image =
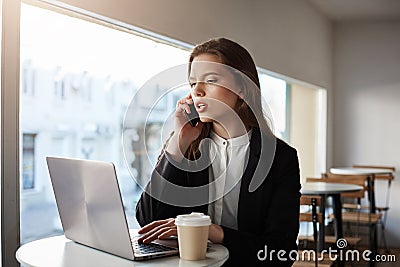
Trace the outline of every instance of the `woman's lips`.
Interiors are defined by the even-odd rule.
[[[204,112],[207,109],[208,105],[203,102],[198,101],[200,102],[195,102],[195,107],[198,113]]]

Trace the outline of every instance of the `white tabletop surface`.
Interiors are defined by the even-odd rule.
[[[334,183],[320,182],[309,182],[302,185],[301,193],[305,195],[318,194],[335,194],[349,192],[354,192],[362,190],[364,188],[361,186],[349,184]]]
[[[172,256],[154,259],[146,261],[132,261],[81,245],[70,240],[62,236],[57,236],[31,242],[23,245],[17,250],[16,255],[17,260],[25,266],[30,266],[57,267],[61,266],[65,267],[69,266],[78,267],[87,267],[91,266],[102,267],[116,266],[121,267],[146,266],[177,266],[181,267],[192,266],[220,266],[228,259],[229,253],[227,249],[221,245],[214,244],[207,250],[206,259],[199,261],[188,261],[180,259],[179,256]]]
[[[391,174],[394,172],[390,169],[370,168],[363,168],[343,167],[334,167],[336,168],[331,168],[330,171],[332,174],[345,175],[368,175],[387,174]]]

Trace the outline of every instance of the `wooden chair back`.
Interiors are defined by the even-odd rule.
[[[321,196],[314,196],[306,195],[308,196],[302,195],[300,199],[300,205],[306,205],[312,207],[314,204],[317,208],[321,206],[322,200]],[[313,216],[312,212],[300,212],[299,222],[313,222]],[[321,224],[324,222],[324,215],[318,211],[317,213],[316,211],[316,221]]]
[[[390,183],[394,178],[394,174],[392,174],[396,171],[396,168],[393,166],[387,166],[369,165],[360,165],[356,164],[351,167],[356,168],[365,168],[382,169],[387,169],[392,171],[393,173],[391,174],[379,174],[375,175],[375,179],[384,180],[388,180]]]

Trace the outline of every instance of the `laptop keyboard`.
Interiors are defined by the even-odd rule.
[[[152,243],[146,243],[148,244],[143,243],[139,243],[137,240],[137,238],[133,238],[132,240],[132,244],[134,249],[134,251],[139,252],[142,254],[155,253],[159,252],[172,251],[177,249],[175,248],[169,247],[158,244]]]

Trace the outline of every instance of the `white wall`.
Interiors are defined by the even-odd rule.
[[[334,117],[333,161],[335,166],[350,165],[354,163],[365,164],[373,164],[394,165],[398,171],[395,182],[392,186],[390,206],[386,235],[390,246],[395,247],[400,247],[400,234],[399,230],[400,220],[400,192],[400,65],[400,21],[386,22],[348,22],[335,25],[334,34]],[[383,184],[378,184],[378,202],[383,203],[385,198]]]
[[[291,98],[290,143],[297,148],[301,168],[300,173],[303,183],[305,182],[307,177],[318,177],[321,172],[317,170],[318,155],[316,154],[317,150],[317,121],[318,101],[318,91],[313,88],[308,88],[301,85],[293,84],[291,90]]]

